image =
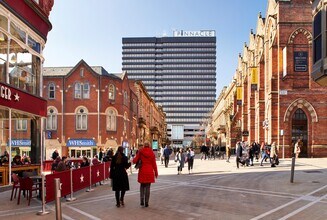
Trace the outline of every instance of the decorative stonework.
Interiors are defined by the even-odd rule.
[[[296,30],[290,35],[289,41],[288,39],[288,44],[293,44],[294,42],[295,37],[299,34],[302,33],[306,36],[307,39],[309,44],[313,43],[312,42],[312,34],[307,30],[303,28],[300,28]]]
[[[288,122],[291,117],[291,113],[292,113],[294,109],[299,109],[297,108],[303,109],[307,109],[308,113],[309,112],[312,122],[318,122],[318,117],[316,112],[314,108],[308,101],[301,99],[297,99],[292,103],[290,104],[285,113],[284,118],[284,122]]]

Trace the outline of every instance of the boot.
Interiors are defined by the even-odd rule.
[[[143,206],[144,206],[144,198],[141,198],[141,200],[140,205]]]

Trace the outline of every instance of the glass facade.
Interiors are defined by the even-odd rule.
[[[168,137],[172,139],[173,143],[177,136],[179,137],[177,141],[186,141],[182,144],[189,144],[193,136],[201,134],[204,138],[204,133],[200,129],[208,114],[213,107],[215,102],[216,93],[216,37],[163,37],[161,38],[123,38],[123,70],[127,71],[129,79],[134,79],[141,80],[156,103],[163,106],[163,110],[167,113],[167,125]],[[183,125],[184,131],[184,139],[182,140],[179,135],[172,134],[174,130],[172,125]]]

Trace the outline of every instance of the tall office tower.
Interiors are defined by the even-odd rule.
[[[215,31],[210,30],[208,31],[174,31],[173,37],[148,37],[122,38],[123,48],[123,70],[127,72],[129,79],[135,79],[142,80],[152,98],[160,105],[162,105],[165,113],[166,111],[167,134],[173,145],[190,145],[192,141],[200,136],[204,139],[204,124],[209,112],[214,106],[216,94],[216,42]]]

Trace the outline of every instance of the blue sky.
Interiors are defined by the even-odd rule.
[[[102,66],[110,73],[121,73],[122,53],[122,37],[153,37],[172,36],[173,30],[215,30],[217,38],[217,97],[223,87],[228,85],[231,81],[236,69],[238,55],[242,50],[244,42],[248,42],[251,29],[256,29],[257,20],[259,11],[265,17],[268,0],[149,0],[56,0],[51,12],[50,18],[53,28],[49,34],[44,52],[45,60],[44,67],[74,66],[83,58],[90,66]]]

